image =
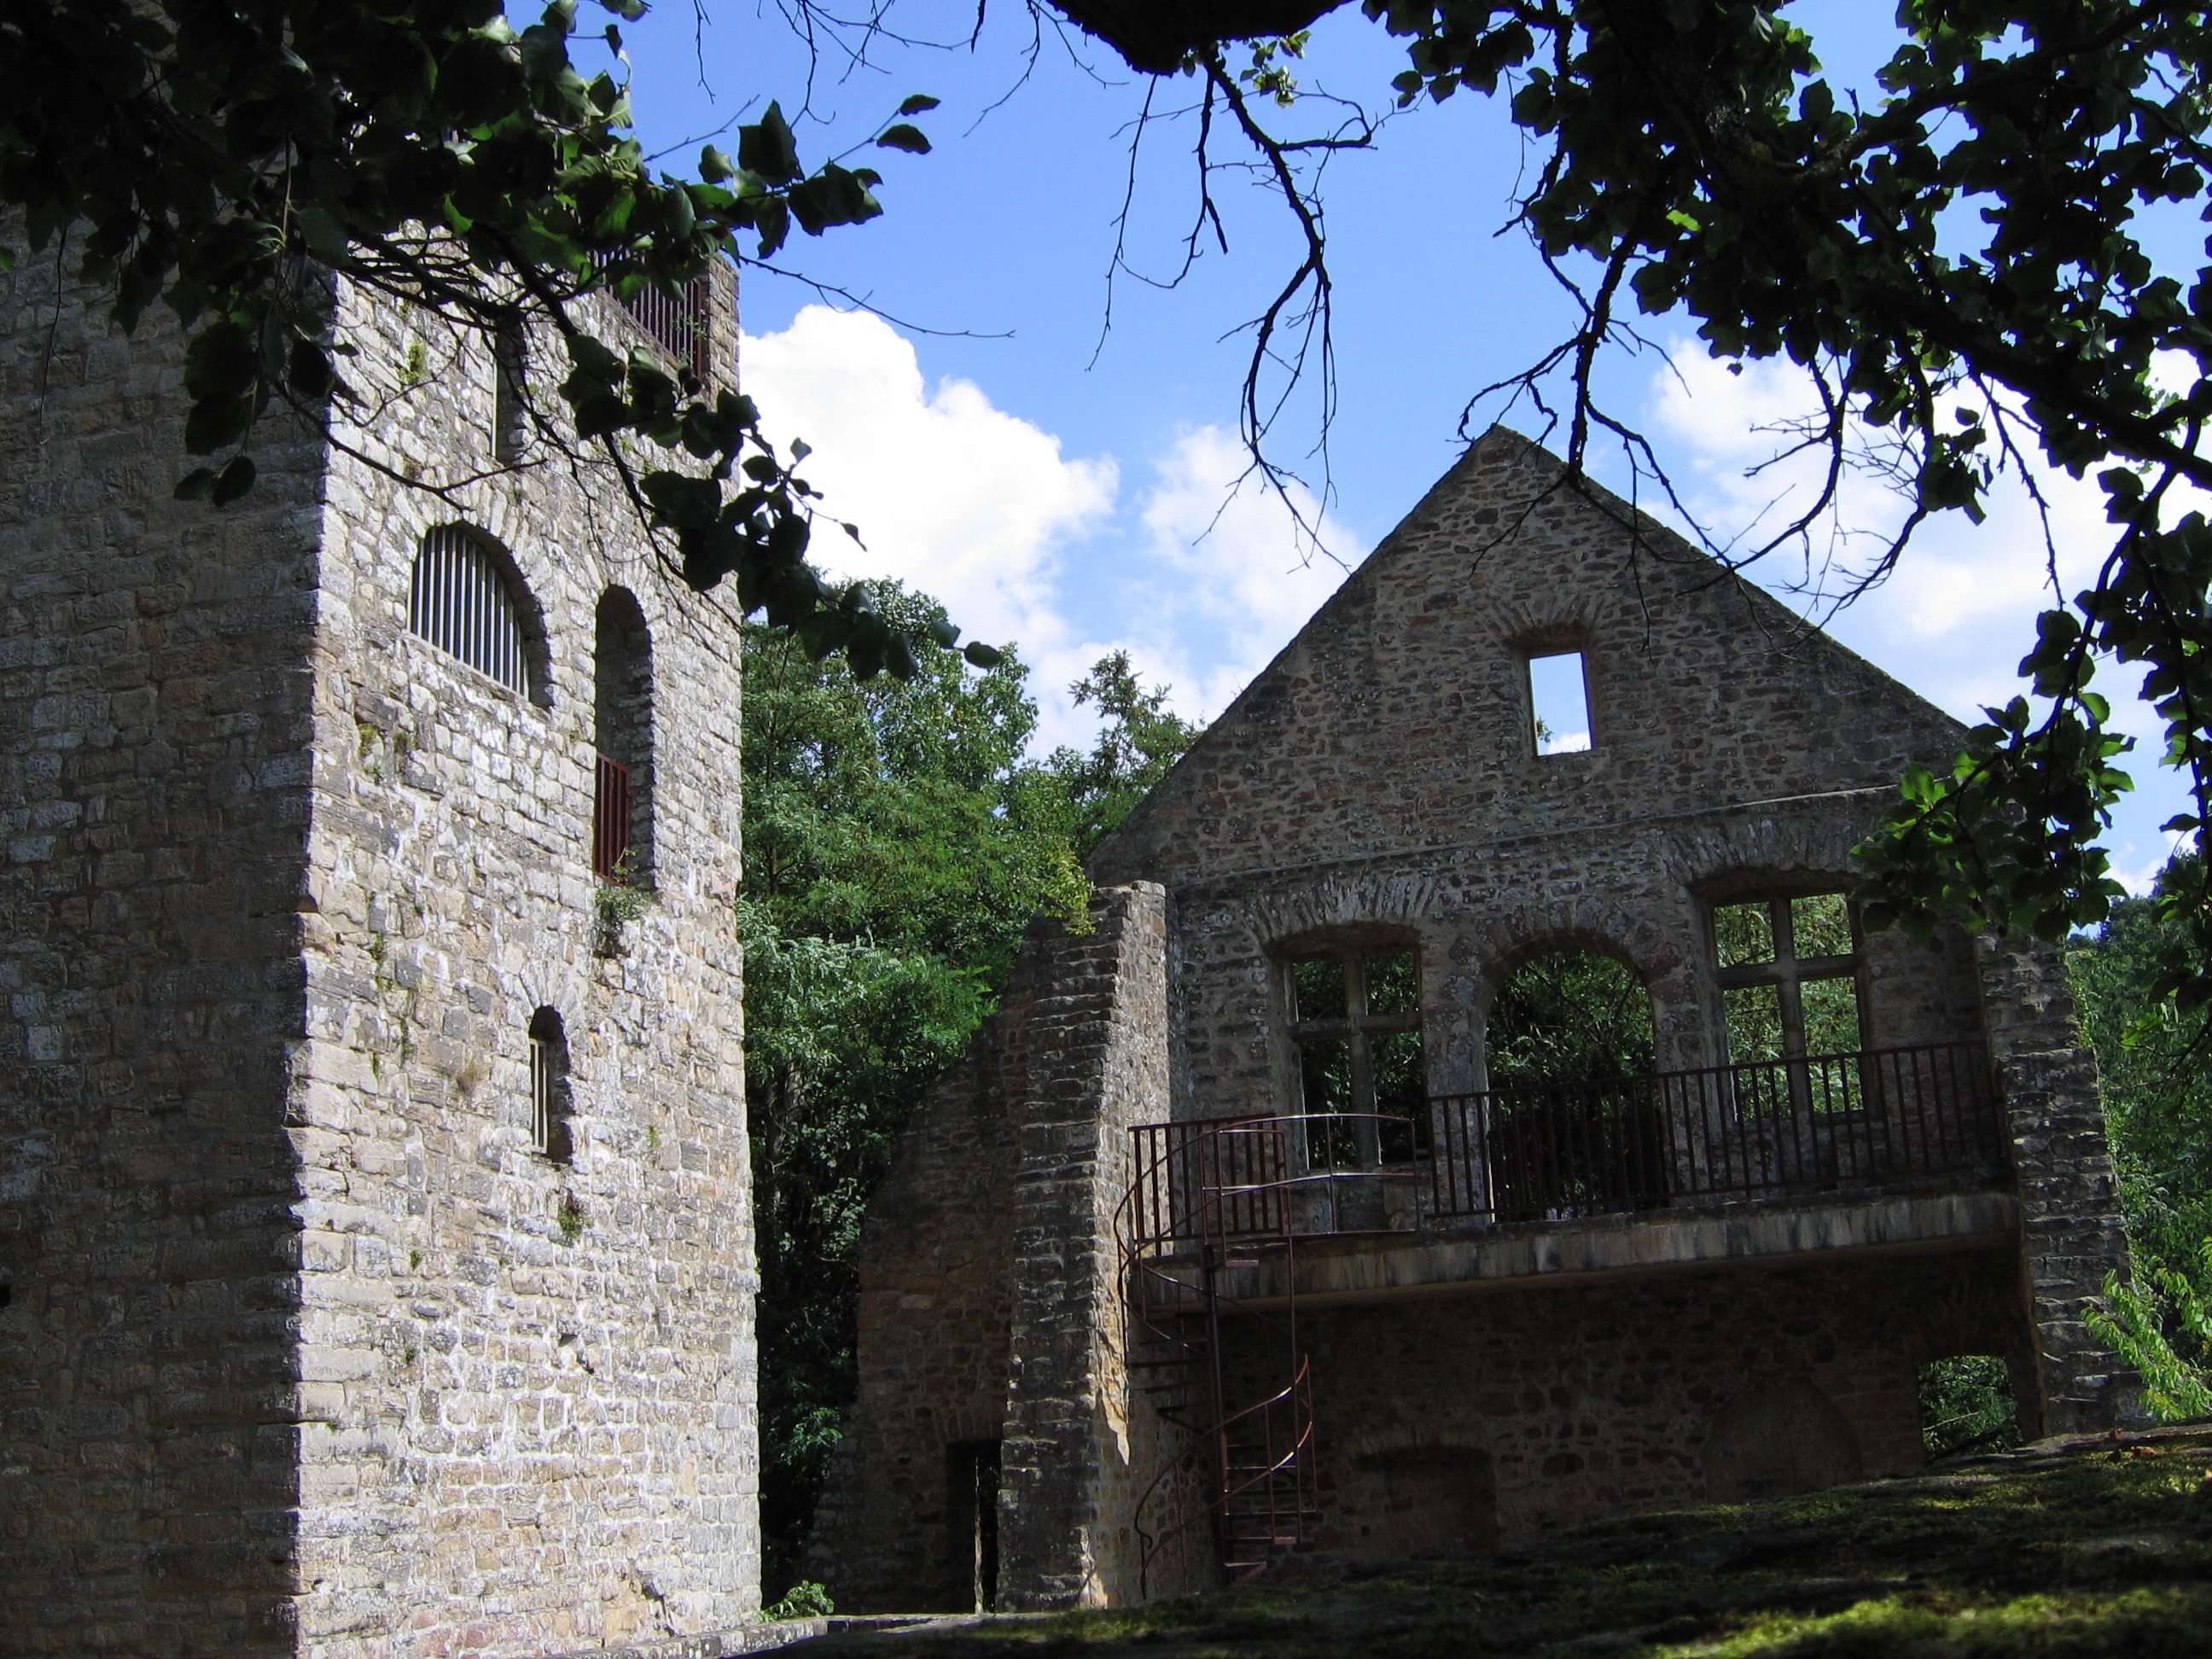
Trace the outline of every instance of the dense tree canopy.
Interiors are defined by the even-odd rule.
[[[2073,941],[2068,952],[2085,1032],[2098,1054],[2114,1167],[2134,1260],[2134,1285],[2109,1285],[2106,1332],[2144,1375],[2152,1407],[2173,1418],[2212,1413],[2212,1081],[2204,1074],[2204,1025],[2154,992],[2179,925],[2156,897],[2121,901],[2100,930]],[[2160,884],[2188,885],[2199,878],[2185,861],[2166,872]]]
[[[908,1111],[933,1079],[958,1057],[1001,989],[1024,931],[1039,911],[1082,926],[1088,900],[1078,860],[1188,743],[1195,730],[1163,713],[1164,692],[1142,692],[1126,654],[1103,659],[1072,692],[1102,705],[1108,719],[1093,753],[1060,749],[1042,763],[1024,757],[1038,719],[1024,665],[1011,647],[990,672],[969,676],[950,653],[927,653],[915,677],[859,678],[843,659],[816,660],[787,630],[754,624],[744,636],[744,770],[746,866],[742,890],[749,1111],[763,1281],[760,1305],[764,1524],[772,1591],[790,1583],[854,1379],[854,1254],[864,1212]],[[934,601],[890,586],[878,597],[890,626],[922,632],[939,611]]]

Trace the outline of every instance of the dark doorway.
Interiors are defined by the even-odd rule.
[[[999,1569],[998,1535],[1001,1442],[993,1440],[954,1443],[947,1447],[948,1498],[946,1510],[952,1581],[950,1586],[951,1604],[981,1612],[994,1611]]]

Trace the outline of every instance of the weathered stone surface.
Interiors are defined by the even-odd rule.
[[[2014,1281],[2017,1253],[2006,1243],[1991,1249],[1487,1294],[1474,1299],[1326,1307],[1300,1316],[1316,1376],[1323,1517],[1299,1558],[1310,1569],[1404,1554],[1386,1478],[1393,1464],[1456,1450],[1480,1456],[1492,1535],[1508,1547],[1597,1516],[1910,1473],[1922,1467],[1915,1368],[1948,1352],[2026,1352]],[[1826,1403],[1848,1455],[1828,1481],[1790,1482],[1797,1451],[1786,1431],[1734,1450],[1729,1491],[1713,1492],[1705,1449],[1735,1419],[1773,1399],[1788,1422],[1819,1423],[1796,1405],[1807,1398]],[[1280,1358],[1272,1341],[1255,1338],[1231,1347],[1255,1389]]]
[[[1908,762],[1945,763],[1963,735],[1956,723],[1622,502],[1560,489],[1558,462],[1511,433],[1483,437],[1091,858],[1095,879],[1164,887],[1171,1109],[1184,1122],[1292,1113],[1301,1109],[1289,962],[1319,946],[1408,949],[1417,955],[1424,1061],[1432,1096],[1486,1086],[1483,1024],[1504,980],[1552,949],[1610,954],[1632,969],[1650,996],[1662,1070],[1721,1065],[1726,1054],[1712,913],[1731,902],[1836,892],[1856,884],[1851,850],[1875,827]],[[1224,1268],[1223,1286],[1286,1313],[1286,1281],[1321,1304],[1298,1316],[1310,1358],[1323,1485],[1312,1559],[1341,1565],[1387,1510],[1396,1548],[1411,1540],[1528,1534],[1572,1519],[1700,1496],[1704,1447],[1729,1487],[1910,1467],[1918,1457],[1912,1369],[1960,1352],[2003,1357],[2031,1429],[2083,1428],[2124,1419],[2130,1381],[2087,1335],[2081,1307],[2109,1269],[2125,1270],[2093,1070],[2080,1054],[2062,968],[2049,951],[2000,950],[1948,929],[1930,949],[1890,933],[1863,940],[1856,969],[1863,1046],[1978,1042],[2002,1069],[2009,1170],[1981,1161],[1905,1190],[1801,1194],[1717,1213],[1683,1186],[1663,1210],[1497,1228],[1431,1217],[1395,1237],[1300,1243],[1295,1269],[1277,1254]],[[1085,1217],[1120,1198],[1109,1141],[1128,1120],[1093,1071],[993,1102],[1012,1113],[1026,1182],[1049,1175],[1048,1227],[1002,1224],[1006,1176],[963,1166],[945,1124],[972,1108],[964,1082],[917,1114],[888,1195],[927,1193],[933,1213],[988,1193],[954,1254],[915,1250],[959,1279],[1052,1316],[1013,1316],[1005,1372],[1009,1493],[1016,1465],[1059,1472],[1022,1486],[1007,1514],[1041,1548],[1006,1549],[1001,1594],[1010,1606],[1119,1599],[1132,1593],[1133,1503],[1158,1428],[1122,1374],[1119,1309],[1097,1297]],[[874,1606],[939,1594],[940,1578],[896,1580],[891,1556],[860,1541],[904,1531],[909,1559],[937,1562],[946,1489],[920,1449],[896,1472],[855,1451],[817,1540],[817,1570]],[[898,1307],[880,1289],[912,1268],[872,1253],[864,1279],[858,1445],[886,1443],[902,1417],[947,1408],[929,1388],[902,1392],[901,1358],[926,1346],[931,1311]],[[1594,737],[1587,752],[1543,756],[1534,739],[1528,661],[1553,652],[1583,653]],[[1256,1401],[1290,1381],[1290,1346],[1249,1342],[1227,1403]],[[1084,994],[1094,970],[1039,959],[1024,988],[1033,1007]],[[1130,1474],[1100,1480],[1095,1425],[1108,1423]],[[1415,1225],[1413,1198],[1376,1206],[1360,1225]],[[1796,1436],[1813,1449],[1766,1469],[1760,1448]],[[998,1066],[1003,1030],[970,1063]]]
[[[611,477],[547,464],[492,474],[489,356],[420,314],[341,291],[337,325],[374,417],[328,445],[271,421],[254,439],[262,482],[234,508],[180,504],[179,343],[155,314],[133,342],[111,334],[91,294],[53,289],[52,261],[28,261],[0,289],[0,814],[7,826],[0,963],[10,1006],[0,1030],[0,1258],[13,1300],[0,1314],[0,1532],[12,1591],[0,1601],[0,1651],[505,1656],[737,1626],[757,1605],[752,1253],[741,1073],[736,635],[659,564]],[[605,956],[591,871],[593,611],[611,585],[634,592],[653,636],[657,899]],[[526,590],[538,684],[518,697],[408,631],[409,570],[425,531],[465,521],[505,550]],[[527,1030],[537,1008],[558,1009],[569,1038],[575,1152],[562,1164],[532,1149]],[[718,374],[733,374],[733,295],[723,285]],[[401,479],[457,480],[442,502]]]
[[[1127,1375],[1122,1371],[1115,1210],[1128,1180],[1128,1127],[1166,1110],[1165,915],[1160,890],[1140,884],[1096,894],[1087,934],[1040,922],[1025,945],[1007,994],[966,1058],[920,1107],[872,1210],[861,1249],[861,1383],[817,1517],[811,1569],[834,1576],[840,1609],[854,1612],[972,1608],[974,1538],[948,1527],[950,1452],[957,1446],[1003,1442],[999,1553],[1006,1606],[1067,1605],[1126,1598],[1127,1537],[1118,1530],[1132,1468]]]

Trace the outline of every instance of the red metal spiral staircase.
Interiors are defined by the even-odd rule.
[[[1299,1345],[1295,1301],[1291,1119],[1145,1126],[1135,1130],[1136,1176],[1116,1218],[1127,1322],[1127,1364],[1164,1431],[1161,1457],[1135,1508],[1141,1590],[1147,1597],[1249,1581],[1307,1539],[1317,1513],[1310,1363]],[[1288,1295],[1280,1310],[1257,1310],[1223,1291],[1224,1275],[1279,1258]],[[1266,1369],[1256,1379],[1238,1373],[1256,1361]],[[1239,1339],[1224,1346],[1224,1322]]]

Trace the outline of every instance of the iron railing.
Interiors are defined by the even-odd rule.
[[[597,758],[592,834],[592,866],[595,876],[601,881],[619,884],[628,882],[630,873],[623,864],[631,848],[632,805],[629,768],[602,753]]]
[[[1425,1125],[1395,1117],[1316,1114],[1143,1126],[1134,1129],[1136,1177],[1130,1196],[1132,1241],[1150,1255],[1269,1235],[1409,1230],[1427,1217],[1555,1221],[1656,1209],[1674,1203],[1728,1201],[1856,1189],[1945,1176],[1995,1180],[2008,1168],[2008,1137],[1996,1079],[1983,1044],[1959,1042],[1616,1079],[1505,1089],[1431,1099]],[[1356,1144],[1378,1145],[1389,1162],[1358,1165],[1348,1154]]]
[[[1136,1127],[1136,1177],[1132,1195],[1135,1240],[1140,1245],[1169,1251],[1190,1243],[1221,1243],[1285,1233],[1304,1235],[1394,1230],[1422,1205],[1420,1170],[1408,1160],[1360,1165],[1353,1153],[1359,1145],[1380,1145],[1386,1158],[1398,1146],[1410,1160],[1415,1125],[1401,1115],[1328,1113]]]
[[[1432,1100],[1431,1202],[1434,1214],[1516,1221],[1574,1218],[1657,1208],[1678,1201],[1738,1200],[1863,1188],[1941,1176],[1999,1176],[2007,1165],[2007,1135],[1994,1073],[1979,1042],[1925,1045],[1619,1079],[1498,1090]]]
[[[708,279],[697,276],[684,283],[674,298],[657,288],[647,288],[620,301],[629,314],[678,366],[687,368],[702,380],[708,379],[711,368]]]

